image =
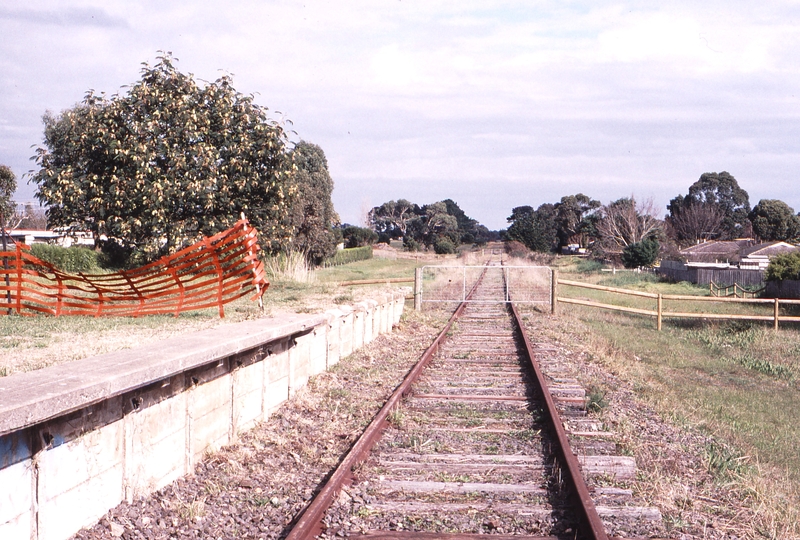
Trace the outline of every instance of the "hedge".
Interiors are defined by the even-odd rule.
[[[98,263],[98,255],[94,250],[83,247],[71,247],[67,248],[49,244],[36,243],[31,246],[31,251],[32,255],[42,260],[50,263],[65,272],[95,272],[99,271],[100,267]]]
[[[365,247],[349,248],[338,250],[334,256],[323,262],[322,267],[329,267],[341,265],[362,260],[372,259],[373,255],[373,251],[372,246],[363,246]]]

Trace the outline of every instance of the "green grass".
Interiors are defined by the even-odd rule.
[[[337,283],[345,281],[392,278],[408,278],[413,279],[415,268],[424,264],[423,262],[411,259],[398,259],[394,260],[375,258],[351,263],[333,267],[317,269],[317,281],[324,283]]]
[[[618,365],[644,396],[663,410],[671,411],[677,417],[683,417],[730,442],[732,446],[759,463],[780,467],[796,482],[800,482],[800,400],[798,380],[798,354],[786,355],[788,350],[796,351],[794,344],[800,340],[800,333],[795,329],[783,330],[777,335],[770,329],[753,326],[743,328],[733,325],[701,323],[692,328],[665,325],[664,332],[655,331],[651,322],[643,318],[579,307],[570,307],[567,311],[584,322],[594,334],[607,340],[612,347],[626,353],[625,362]]]

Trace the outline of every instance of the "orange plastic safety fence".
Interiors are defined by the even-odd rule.
[[[0,251],[0,314],[32,315],[36,314],[98,316],[135,316],[178,313],[218,306],[220,317],[224,317],[223,305],[254,291],[253,299],[259,299],[269,285],[262,262],[258,258],[257,232],[244,220],[240,220],[231,228],[140,268],[106,274],[68,274],[33,256],[28,245],[17,243],[13,250]]]

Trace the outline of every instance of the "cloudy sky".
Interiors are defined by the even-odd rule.
[[[504,228],[512,207],[558,201],[564,195],[582,192],[605,203],[624,196],[651,197],[662,208],[706,172],[727,170],[750,195],[751,205],[763,198],[781,199],[800,211],[797,176],[800,154],[800,5],[791,2],[691,1],[658,2],[435,0],[240,1],[30,0],[25,3],[5,0],[0,5],[0,160],[21,176],[35,166],[29,159],[42,137],[41,115],[74,106],[89,89],[112,94],[139,78],[142,62],[155,63],[159,50],[173,52],[179,69],[205,81],[233,73],[234,86],[294,125],[293,140],[305,139],[324,148],[335,183],[334,203],[344,222],[358,223],[365,208],[403,197],[422,204],[452,197],[467,213],[492,229]],[[18,200],[32,200],[35,188],[19,177]]]

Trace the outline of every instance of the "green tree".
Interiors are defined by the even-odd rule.
[[[787,253],[780,254],[771,259],[766,272],[765,279],[769,281],[800,280],[800,252]]]
[[[312,263],[317,264],[334,255],[336,250],[337,236],[332,228],[338,224],[339,219],[334,209],[331,197],[333,189],[333,181],[330,176],[324,151],[318,146],[301,140],[290,153],[292,166],[291,183],[296,193],[289,211],[290,228],[292,232],[291,248],[301,250]]]
[[[0,225],[5,227],[9,225],[10,220],[15,213],[15,209],[11,199],[17,187],[16,176],[8,166],[0,165]]]
[[[625,268],[637,268],[641,267],[652,266],[658,257],[659,251],[659,242],[654,238],[649,238],[629,245],[624,248],[621,255],[621,259]]]
[[[506,232],[506,237],[511,240],[517,240],[533,251],[548,252],[555,248],[557,243],[557,232],[556,211],[554,205],[546,203],[541,205],[535,210],[530,206],[515,207],[507,220],[511,224]]]
[[[749,214],[749,218],[752,224],[753,231],[762,241],[783,241],[796,239],[800,234],[800,219],[788,205],[783,201],[771,199],[761,199]]]
[[[418,216],[419,207],[405,199],[399,199],[396,201],[392,200],[384,203],[380,206],[374,207],[369,213],[368,218],[371,226],[378,234],[387,234],[392,238],[400,238],[406,235],[408,228],[408,222]]]
[[[722,172],[703,173],[698,181],[691,185],[687,196],[679,195],[671,200],[667,207],[671,218],[675,219],[694,205],[699,203],[718,208],[724,216],[720,225],[720,239],[730,239],[750,235],[750,222],[747,217],[750,211],[749,197],[746,191],[741,188],[735,178],[727,172]],[[677,240],[685,240],[684,237]]]
[[[556,215],[555,219],[559,246],[564,246],[570,244],[579,244],[584,247],[588,246],[589,238],[596,235],[593,220],[589,219],[589,215],[601,206],[600,201],[594,200],[582,193],[562,197],[560,201],[554,205]]]
[[[267,110],[233,89],[229,76],[200,87],[192,76],[178,72],[170,55],[161,56],[155,66],[143,65],[141,80],[132,85],[125,95],[99,96],[90,91],[81,104],[56,116],[45,116],[45,141],[34,157],[40,168],[32,177],[38,185],[37,198],[48,206],[49,224],[89,230],[136,252],[146,261],[173,252],[197,240],[200,236],[213,234],[230,226],[244,213],[261,234],[262,246],[272,251],[286,246],[292,233],[288,214],[292,196],[285,133],[280,125],[267,117]]]
[[[350,248],[361,247],[374,244],[378,237],[377,233],[368,228],[349,225],[342,229],[343,238],[346,248]]]

